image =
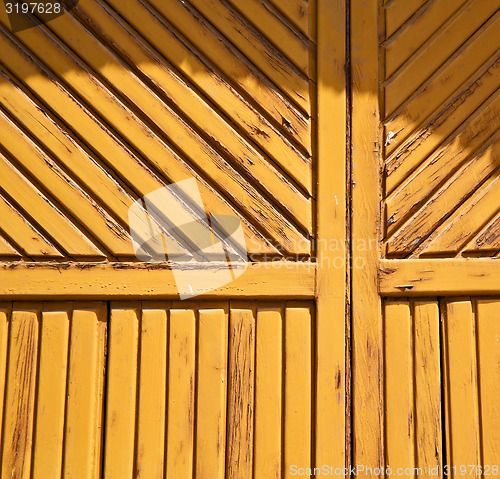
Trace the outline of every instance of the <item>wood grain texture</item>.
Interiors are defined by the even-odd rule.
[[[352,191],[351,209],[354,213],[351,218],[352,260],[352,370],[352,464],[359,464],[378,470],[384,462],[383,420],[383,337],[381,301],[378,292],[377,273],[380,255],[379,247],[380,233],[380,158],[381,150],[379,130],[380,121],[379,100],[379,26],[379,9],[376,1],[351,2],[350,30],[351,34],[352,115],[351,156]],[[371,477],[382,477],[379,473]]]
[[[72,303],[52,304],[48,303],[44,308],[41,316],[39,346],[38,385],[36,404],[36,416],[33,457],[33,479],[39,479],[61,477],[62,470],[64,430],[67,383],[67,375],[70,321],[72,309]]]
[[[229,326],[228,417],[226,468],[226,475],[228,479],[251,479],[253,468],[254,421],[255,407],[254,397],[255,383],[255,311],[236,304],[231,306],[231,310]]]
[[[349,456],[346,435],[331,432],[346,430],[346,382],[348,377],[346,355],[346,325],[349,321],[347,304],[349,295],[348,278],[349,267],[345,247],[347,243],[347,203],[349,194],[347,184],[347,160],[346,141],[347,137],[346,54],[346,2],[342,0],[329,1],[321,0],[317,2],[318,82],[318,138],[317,173],[318,183],[316,260],[318,264],[316,283],[316,293],[317,304],[315,321],[316,327],[315,339],[316,343],[315,443],[316,464],[330,464],[334,470],[345,467]]]
[[[104,473],[106,477],[120,479],[134,477],[134,452],[136,417],[138,350],[138,341],[140,314],[140,303],[134,303],[124,304],[112,303],[109,324],[109,342],[106,393],[106,415],[104,465]]]
[[[229,304],[222,302],[200,304],[199,311],[197,385],[196,436],[196,470],[195,477],[202,479],[225,479],[225,474],[227,411],[228,361],[228,332]]]
[[[37,360],[39,343],[38,338],[39,326],[40,304],[14,303],[11,318],[9,332],[7,375],[7,381],[4,399],[4,416],[2,446],[2,476],[17,479],[30,479],[33,439],[33,430],[35,410],[35,395],[37,371]]]
[[[454,296],[467,294],[478,295],[494,295],[498,293],[500,278],[500,263],[495,259],[486,259],[471,258],[467,259],[454,259],[438,260],[434,259],[418,260],[382,260],[380,264],[379,279],[379,292],[385,296],[427,296],[431,295]]]
[[[104,303],[94,302],[75,302],[71,320],[66,407],[64,442],[63,478],[67,479],[71,478],[82,479],[98,479],[101,473],[102,465],[102,439],[104,431],[103,416],[103,408],[105,365],[105,351],[107,340],[107,308]]]
[[[195,367],[196,341],[196,322],[195,311],[186,306],[174,304],[169,314],[169,341],[168,374],[167,434],[166,457],[166,479],[174,479],[178,477],[191,477],[194,469],[194,429],[196,384]]]
[[[137,478],[163,479],[164,473],[164,459],[166,430],[166,397],[167,371],[168,303],[161,304],[147,303],[142,303],[140,338],[139,381],[138,390],[136,446],[136,457],[135,474]]]
[[[259,307],[257,310],[256,327],[255,384],[254,464],[253,477],[257,479],[280,479],[282,468],[282,374],[283,362],[282,353],[283,349],[282,338],[283,312],[281,308],[271,308]]]

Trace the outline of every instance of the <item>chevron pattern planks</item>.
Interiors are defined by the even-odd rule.
[[[500,108],[499,88],[500,84],[500,0],[391,0],[384,5],[386,37],[383,43],[383,98],[382,105],[385,148],[384,207],[384,238],[387,256],[397,258],[478,256],[498,256],[500,252],[500,150],[499,140]]]
[[[208,213],[234,215],[241,219],[249,252],[262,260],[262,256],[308,256],[311,252],[310,237],[313,233],[313,126],[315,84],[314,1],[279,2],[272,0],[80,0],[72,10],[46,24],[12,34],[7,13],[0,11],[0,215],[0,259],[31,261],[118,261],[135,259],[128,227],[127,209],[138,199],[162,186],[191,177],[196,178]]]

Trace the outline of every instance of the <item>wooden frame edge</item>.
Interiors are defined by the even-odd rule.
[[[0,300],[61,299],[67,298],[74,299],[114,300],[119,299],[179,299],[173,271],[170,267],[162,265],[129,263],[78,263],[74,264],[54,263],[47,264],[7,263],[0,263]],[[315,263],[280,262],[250,263],[246,271],[233,282],[196,297],[196,299],[231,298],[274,299],[281,296],[290,299],[314,299],[316,267]],[[193,269],[193,275],[198,270]]]
[[[490,259],[470,258],[472,259],[423,259],[381,260],[379,270],[379,291],[382,296],[399,297],[434,296],[459,296],[496,295],[500,294],[500,260]]]

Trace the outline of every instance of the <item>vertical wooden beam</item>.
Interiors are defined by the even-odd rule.
[[[103,420],[103,408],[105,360],[105,347],[107,332],[107,308],[105,302],[86,302],[74,304],[70,328],[69,358],[67,383],[66,414],[64,440],[63,479],[96,479],[100,477],[101,471],[102,438]]]
[[[40,303],[14,303],[10,325],[8,350],[7,383],[5,395],[1,477],[17,479],[27,479],[31,477],[31,463],[33,439],[33,427],[35,408],[35,396],[37,369]]]
[[[251,479],[253,475],[254,414],[255,406],[254,401],[255,379],[255,312],[250,303],[231,303],[230,310],[229,333],[228,386],[228,398],[226,474],[227,479]]]
[[[254,479],[281,479],[282,451],[282,308],[276,307],[259,307],[257,311],[256,331],[255,388],[255,430],[254,453]]]
[[[228,329],[229,303],[225,302],[201,304],[199,312],[199,321],[197,383],[196,443],[196,470],[195,477],[219,479],[225,479],[226,428],[227,393]]]
[[[353,0],[351,4],[350,20],[351,36],[352,134],[351,139],[352,199],[352,351],[353,463],[376,469],[383,465],[384,451],[383,437],[382,366],[382,317],[377,278],[380,253],[379,245],[380,205],[380,121],[379,102],[379,0]],[[378,473],[365,477],[379,477]]]
[[[316,326],[316,347],[315,462],[317,466],[325,464],[338,468],[344,468],[346,464],[346,316],[346,302],[348,295],[346,249],[346,112],[346,0],[317,0],[317,200],[317,241],[316,245],[317,269],[316,299],[317,303]]]
[[[139,324],[141,311],[139,303],[112,303],[109,327],[108,369],[105,442],[104,477],[111,479],[130,479],[135,476],[134,465],[136,413],[137,371]]]
[[[154,479],[163,479],[164,473],[164,468],[166,409],[167,353],[167,311],[170,305],[169,303],[156,303],[142,302],[140,338],[139,383],[138,394],[136,457],[136,469],[138,477]]]
[[[72,303],[46,303],[42,312],[39,354],[38,387],[36,410],[35,440],[32,479],[45,479],[51,477],[61,477],[62,469],[63,447],[65,416],[65,409],[70,320]]]

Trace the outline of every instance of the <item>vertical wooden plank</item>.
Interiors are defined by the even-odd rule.
[[[352,270],[352,418],[353,464],[362,465],[375,469],[383,467],[384,462],[383,420],[382,329],[381,301],[379,296],[377,279],[380,254],[380,158],[379,64],[379,1],[373,0],[350,1],[351,65],[352,111],[351,160],[352,192],[351,198]],[[361,473],[360,477],[383,477],[380,473],[366,476]]]
[[[347,117],[346,40],[346,0],[317,0],[317,11],[310,14],[317,20],[317,160],[317,234],[316,251],[317,267],[316,354],[315,461],[316,465],[329,464],[334,470],[346,467],[346,438],[348,434],[346,427],[346,320],[349,291],[347,278],[348,270],[346,248],[347,208],[346,204],[347,192]],[[332,431],[345,431],[346,435],[338,432],[332,435]]]
[[[277,479],[281,478],[282,422],[282,309],[277,307],[259,307],[257,311],[256,330],[255,387],[255,430],[254,453],[254,479]]]
[[[284,477],[294,477],[292,466],[303,468],[311,467],[311,442],[312,434],[311,414],[312,392],[312,340],[311,307],[289,302],[286,307],[284,327],[284,445]]]
[[[482,432],[482,458],[485,471],[493,475],[499,475],[498,469],[492,470],[493,465],[500,467],[500,444],[499,440],[500,422],[500,410],[499,406],[500,388],[500,299],[490,300],[477,300],[477,328],[480,392],[481,403],[480,408],[481,413],[480,417]],[[489,471],[485,470],[489,465]]]
[[[435,301],[414,301],[414,335],[415,379],[415,423],[416,463],[417,467],[428,467],[437,472],[433,477],[441,478],[443,458],[441,405],[441,388],[439,304]]]
[[[478,398],[475,327],[474,313],[470,299],[458,299],[446,302],[446,309],[445,322],[447,346],[447,368],[448,372],[447,383],[448,392],[447,411],[449,418],[449,428],[447,432],[450,449],[449,454],[450,466],[457,465],[456,475],[452,468],[449,477],[481,478],[481,475],[467,469],[465,474],[460,474],[459,466],[464,465],[481,465]]]
[[[62,473],[63,443],[66,391],[69,327],[72,305],[71,303],[49,303],[44,305],[41,319],[40,330],[38,385],[33,466],[32,479],[39,479],[60,478]]]
[[[191,309],[181,309],[173,305],[170,312],[169,323],[168,381],[167,432],[167,448],[166,475],[167,479],[174,479],[182,477],[191,478],[193,473],[194,417],[195,380],[196,326],[195,310]]]
[[[166,410],[167,347],[167,311],[170,303],[159,304],[143,302],[142,307],[140,342],[140,361],[137,421],[136,477],[148,479],[163,479],[164,471]]]
[[[255,344],[255,313],[248,304],[231,303],[229,329],[229,364],[228,403],[227,454],[226,463],[227,479],[251,479],[253,464],[254,380]]]
[[[228,337],[228,302],[210,305],[201,305],[199,312],[198,341],[199,345],[197,375],[196,452],[196,472],[195,477],[201,479],[225,479],[226,425],[227,371]]]
[[[34,303],[14,303],[10,326],[8,354],[7,380],[4,411],[4,426],[2,452],[2,472],[1,477],[12,479],[29,479],[31,472],[33,422],[35,409],[35,394],[37,367],[38,339],[40,304]]]
[[[138,354],[138,332],[140,313],[140,303],[112,303],[109,325],[108,365],[107,378],[107,398],[105,440],[104,461],[104,476],[108,479],[124,479],[134,477],[135,418],[136,410],[137,364]]]
[[[398,474],[398,477],[414,478],[413,470],[415,466],[414,421],[413,348],[412,340],[413,328],[409,301],[385,302],[385,319],[384,323],[385,345],[385,413],[386,435],[386,465],[394,471],[401,469],[403,473],[407,467],[412,469],[412,474]]]
[[[1,440],[1,434],[3,422],[5,403],[5,396],[7,356],[8,350],[8,343],[9,327],[11,316],[12,303],[0,303],[0,403],[2,407],[0,411],[0,442]]]
[[[88,302],[86,303],[75,303],[71,320],[70,331],[70,342],[66,410],[66,421],[64,437],[64,449],[63,476],[67,479],[96,479],[100,477],[101,463],[102,412],[103,406],[102,397],[104,386],[105,348],[107,325],[107,309],[105,303],[99,302]]]

